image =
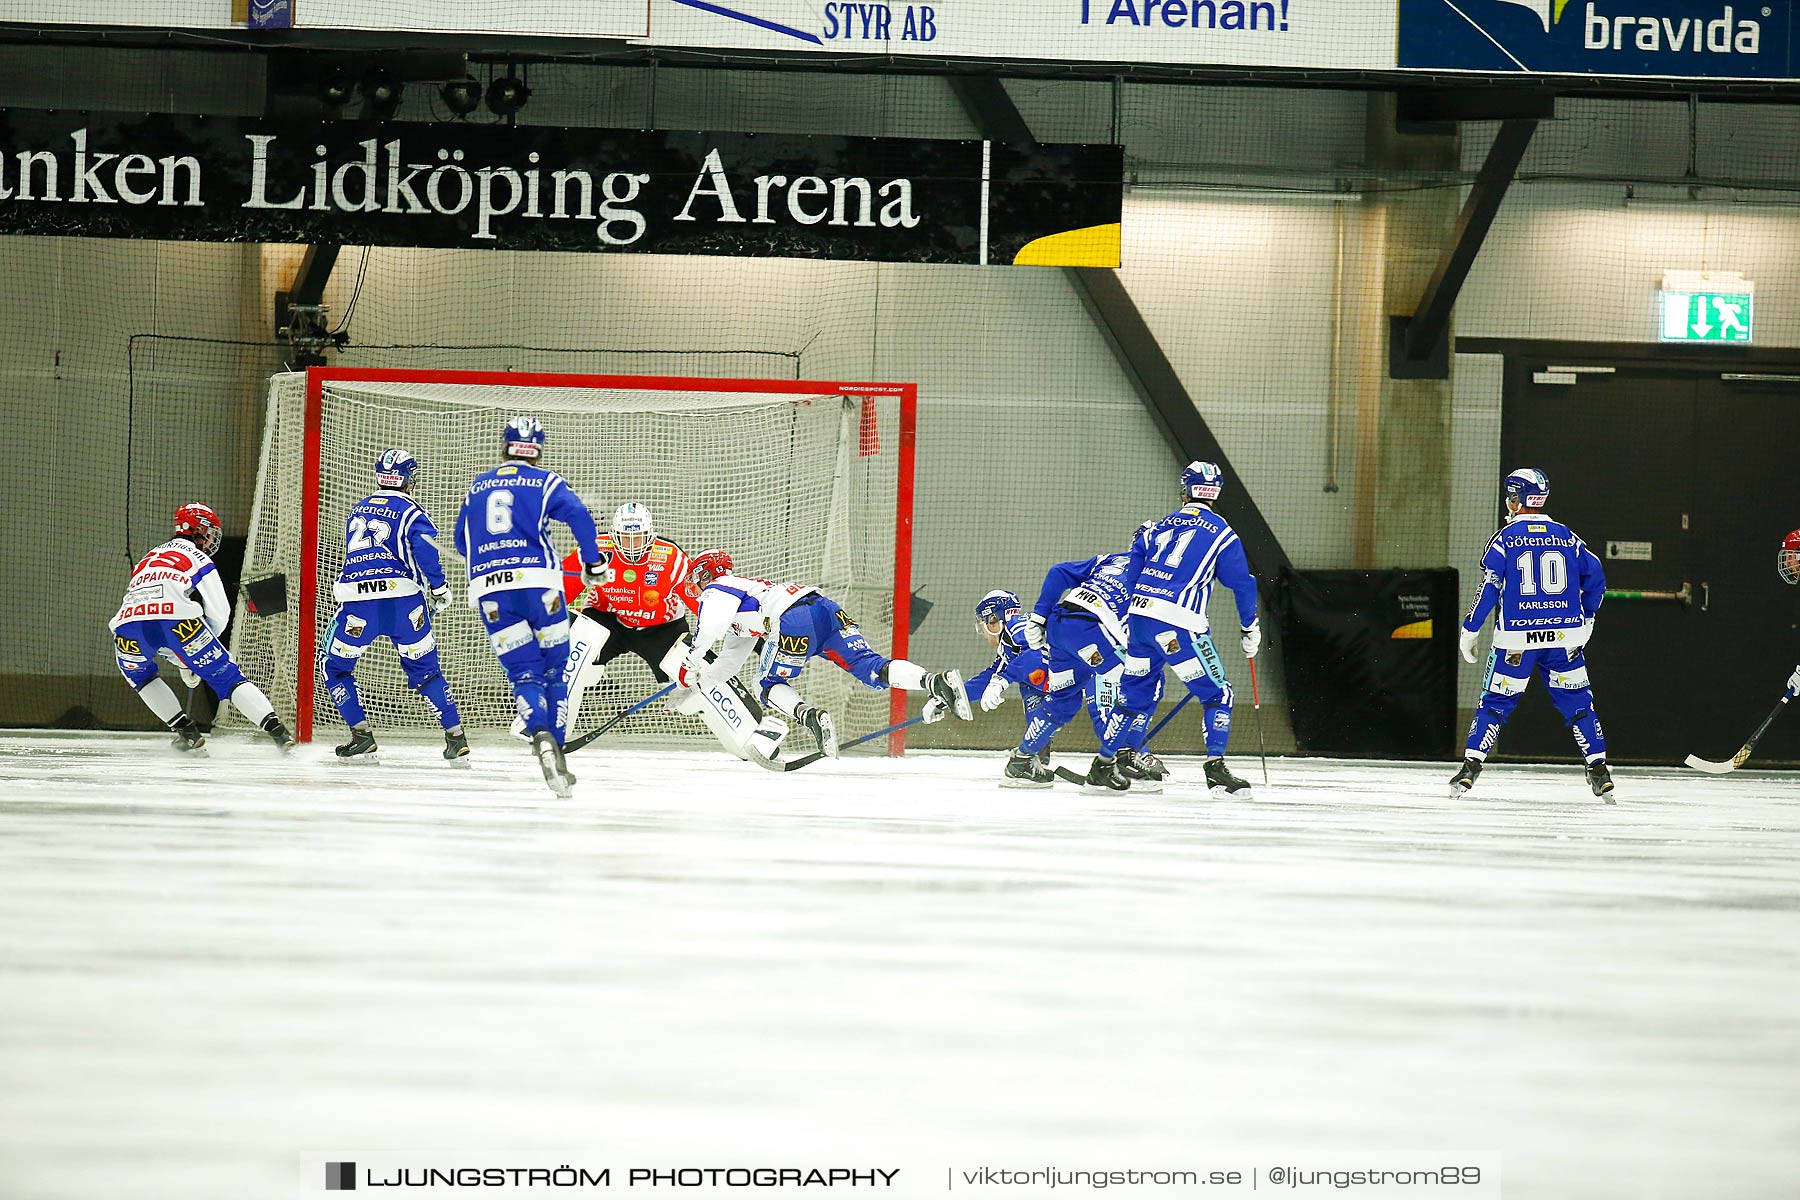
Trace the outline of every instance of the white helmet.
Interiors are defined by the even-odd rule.
[[[611,527],[614,542],[623,557],[630,562],[638,562],[646,557],[655,539],[654,521],[650,509],[643,503],[629,502],[619,506],[613,515]]]

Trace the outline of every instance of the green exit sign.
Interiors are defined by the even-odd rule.
[[[1746,343],[1752,340],[1753,293],[1748,292],[1678,291],[1664,290],[1659,293],[1660,315],[1660,341],[1669,342]]]

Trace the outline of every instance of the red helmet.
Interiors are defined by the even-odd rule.
[[[1780,575],[1784,582],[1790,585],[1800,583],[1800,530],[1795,530],[1786,535],[1778,552],[1777,568]]]
[[[731,556],[725,551],[718,549],[705,549],[691,557],[689,578],[697,586],[703,588],[713,580],[731,573],[733,566]]]
[[[180,506],[174,513],[175,532],[192,540],[208,555],[216,551],[222,538],[222,527],[216,512],[208,505],[198,502],[190,502]]]

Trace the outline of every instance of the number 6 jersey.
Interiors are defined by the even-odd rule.
[[[1522,512],[1509,520],[1495,535],[1482,558],[1483,584],[1462,626],[1466,631],[1478,632],[1490,611],[1496,611],[1494,648],[1509,651],[1543,648],[1573,649],[1585,644],[1592,630],[1588,624],[1603,602],[1605,583],[1601,562],[1567,526],[1540,513]]]
[[[557,473],[525,462],[509,461],[473,479],[456,522],[456,543],[469,569],[469,604],[474,608],[481,597],[492,591],[529,588],[561,593],[564,580],[558,556],[550,540],[549,526],[552,519],[568,525],[584,562],[596,558],[597,532],[591,513]]]

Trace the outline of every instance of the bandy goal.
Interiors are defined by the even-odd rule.
[[[388,447],[408,449],[422,465],[411,492],[435,522],[455,604],[433,622],[443,670],[469,729],[506,729],[514,715],[510,687],[467,600],[467,574],[454,549],[454,519],[472,478],[500,461],[502,424],[513,414],[536,415],[548,429],[544,465],[564,476],[605,531],[618,504],[635,500],[651,507],[658,534],[692,553],[709,546],[727,550],[743,575],[816,585],[844,605],[876,649],[903,658],[908,634],[916,387],[910,384],[390,369],[315,368],[272,377],[243,573],[246,582],[283,575],[289,600],[285,613],[258,613],[240,599],[231,643],[243,670],[266,689],[278,712],[292,712],[300,741],[343,724],[318,678],[315,658],[336,614],[331,590],[345,557],[345,518],[350,506],[375,489],[374,461]],[[822,662],[809,669],[800,687],[813,702],[834,712],[847,739],[904,719],[904,694],[874,692]],[[409,692],[391,644],[384,640],[362,657],[357,683],[376,730],[437,728],[422,699]],[[658,689],[647,665],[622,655],[588,694],[575,730],[589,729]],[[655,704],[634,714],[619,732],[711,741],[703,725]],[[562,553],[575,548],[567,530],[554,524],[552,535]],[[890,753],[904,746],[898,731],[889,738]]]

